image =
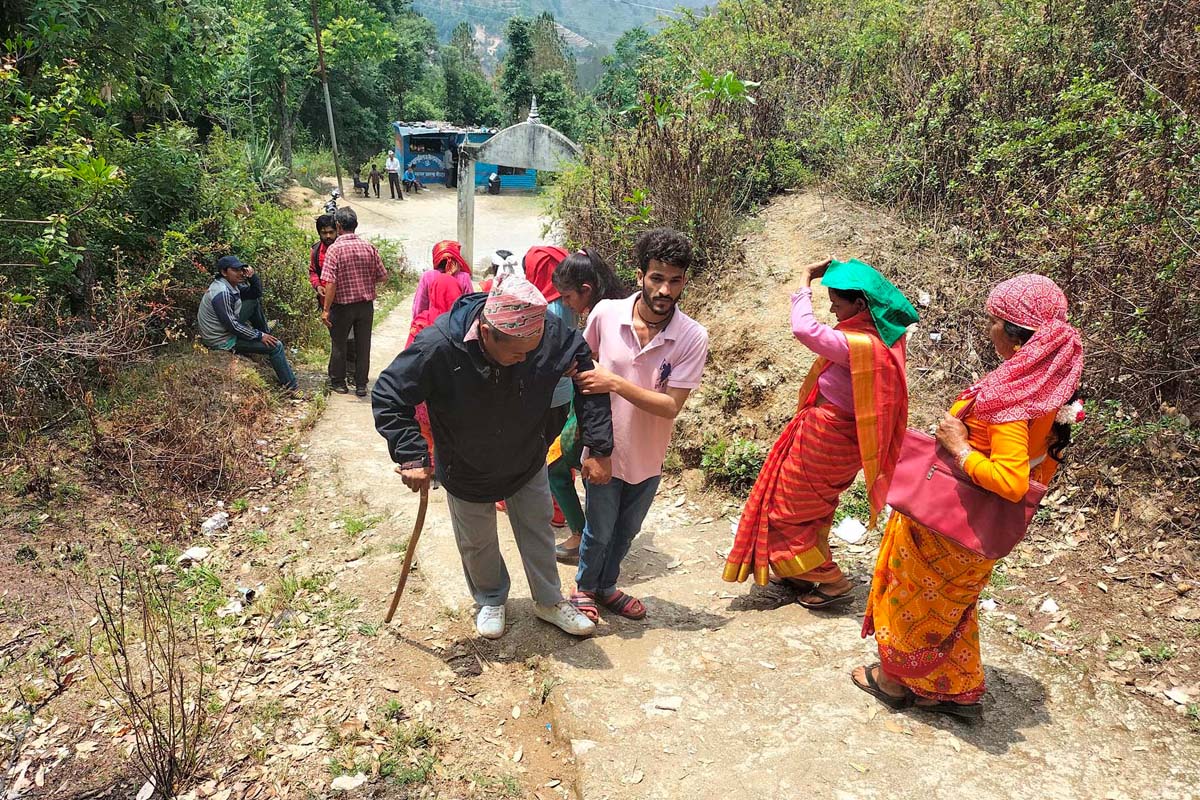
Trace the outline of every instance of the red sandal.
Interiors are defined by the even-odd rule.
[[[597,599],[602,606],[625,618],[633,620],[640,620],[645,618],[647,612],[643,602],[619,590],[615,590],[612,594],[606,597]]]
[[[600,617],[599,610],[595,596],[590,593],[580,591],[576,591],[570,596],[569,601],[577,610],[594,623],[598,623]]]

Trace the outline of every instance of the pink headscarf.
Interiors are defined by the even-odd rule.
[[[517,274],[503,278],[498,277],[486,301],[480,318],[485,320],[499,332],[517,338],[531,338],[542,334],[547,307],[545,298],[532,283]],[[479,321],[477,320],[464,339],[469,341],[478,338]]]
[[[1035,274],[1024,274],[1000,283],[990,293],[986,305],[987,311],[994,316],[1034,332],[1030,339],[1012,356],[973,387],[975,395],[974,413],[987,422],[996,423],[1036,419],[1065,405],[1078,387],[1083,368],[1081,333],[1067,322],[1067,300],[1061,289],[1051,279]]]

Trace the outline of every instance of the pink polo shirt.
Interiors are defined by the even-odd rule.
[[[669,324],[643,349],[633,328],[634,305],[638,294],[626,299],[600,301],[590,313],[584,336],[598,362],[607,369],[640,387],[663,392],[669,387],[693,390],[699,386],[708,351],[708,335],[705,328],[678,309]],[[675,421],[645,412],[615,393],[610,395],[615,446],[612,456],[612,476],[631,484],[640,483],[660,474]]]

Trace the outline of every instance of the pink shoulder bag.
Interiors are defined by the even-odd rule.
[[[892,508],[931,530],[988,559],[999,559],[1008,554],[1024,537],[1047,487],[1031,479],[1026,496],[1017,502],[1012,502],[975,484],[957,464],[954,456],[941,447],[933,436],[918,430],[907,429],[886,501]],[[974,402],[968,404],[956,415],[963,420],[969,411]]]

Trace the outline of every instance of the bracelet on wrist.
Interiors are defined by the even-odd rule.
[[[956,462],[960,468],[965,468],[965,463],[967,459],[973,451],[970,446],[965,446],[956,453]]]

